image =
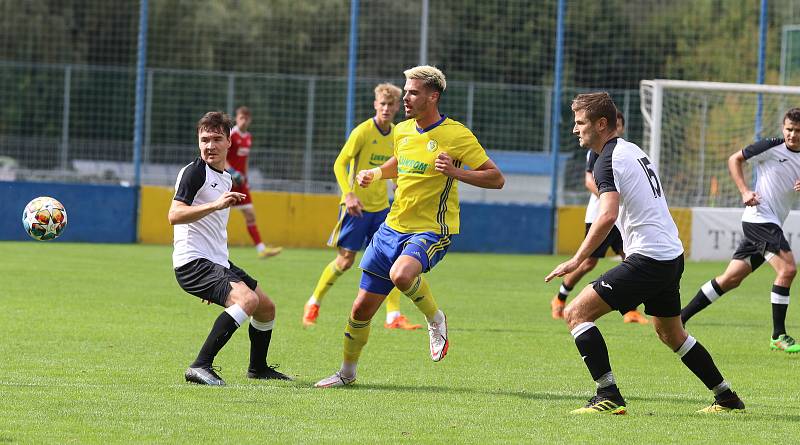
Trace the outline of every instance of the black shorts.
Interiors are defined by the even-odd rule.
[[[742,260],[749,263],[752,269],[755,270],[766,261],[766,257],[772,254],[777,255],[781,250],[790,252],[791,248],[783,233],[781,227],[773,223],[756,223],[742,222],[742,228],[744,237],[731,258]]]
[[[614,252],[619,255],[623,255],[623,243],[621,234],[615,224],[602,243],[590,256],[592,258],[604,258],[609,247],[611,247]],[[585,223],[585,234],[588,234],[592,223]]]
[[[226,268],[207,259],[201,258],[192,261],[175,269],[175,275],[178,283],[184,291],[201,299],[212,302],[223,307],[232,289],[231,282],[244,282],[251,290],[255,290],[258,283],[244,271],[230,262],[230,268]]]
[[[680,315],[681,306],[680,295],[680,281],[684,267],[684,260],[683,255],[668,261],[660,261],[638,254],[634,254],[629,256],[620,264],[601,275],[593,284],[593,288],[608,305],[623,314],[644,303],[645,314],[658,317],[671,317]]]

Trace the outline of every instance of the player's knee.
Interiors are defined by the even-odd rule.
[[[412,285],[416,276],[410,271],[406,269],[393,267],[390,271],[390,279],[398,289],[403,290],[408,290]]]
[[[354,257],[342,256],[341,255],[337,257],[336,264],[339,269],[343,272],[349,270],[353,266],[354,262]]]
[[[276,307],[273,301],[265,296],[259,298],[258,305],[254,315],[257,315],[260,320],[267,320],[274,319],[275,315]]]
[[[792,281],[796,275],[797,269],[795,265],[790,263],[786,263],[781,269],[778,273],[779,277],[786,281]]]
[[[252,315],[257,309],[259,305],[259,299],[256,293],[245,286],[232,289],[230,296],[232,303],[237,304],[249,315]]]
[[[581,322],[582,322],[579,309],[573,304],[568,304],[564,310],[564,318],[567,325],[570,330],[571,330]]]

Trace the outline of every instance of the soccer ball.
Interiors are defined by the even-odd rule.
[[[57,238],[63,231],[67,223],[67,214],[63,205],[58,201],[50,197],[37,197],[29,202],[24,208],[22,216],[22,223],[27,233],[33,238],[37,240],[49,240]]]

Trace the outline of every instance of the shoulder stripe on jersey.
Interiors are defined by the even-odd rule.
[[[765,152],[770,149],[780,145],[784,143],[784,139],[780,138],[766,138],[758,141],[746,147],[741,151],[745,159],[749,159],[760,154]]]
[[[446,222],[447,204],[448,197],[454,181],[454,177],[448,177],[443,190],[440,195],[440,199],[437,216],[437,221],[440,226],[440,231],[442,235],[449,235],[449,228]],[[461,166],[461,161],[457,160],[453,160],[453,165],[458,168]]]

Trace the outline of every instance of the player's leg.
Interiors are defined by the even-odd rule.
[[[567,325],[574,339],[577,348],[597,387],[597,392],[584,407],[573,411],[576,414],[604,413],[619,414],[625,414],[625,402],[617,386],[611,369],[607,346],[601,333],[594,322],[599,318],[613,310],[590,285],[584,288],[576,298],[566,306],[564,314]]]
[[[383,326],[388,329],[416,330],[422,327],[422,325],[413,323],[404,315],[402,313],[400,309],[400,301],[403,294],[398,288],[394,287],[386,297],[386,321]]]
[[[446,357],[449,347],[446,316],[439,308],[428,283],[422,273],[429,270],[444,256],[450,243],[450,238],[434,236],[430,239],[423,234],[418,234],[419,239],[411,239],[404,247],[402,253],[392,265],[390,271],[390,278],[396,287],[406,295],[425,316],[428,325],[430,353],[432,360],[439,361]],[[421,241],[425,237],[425,242]]]
[[[563,319],[564,308],[569,294],[585,275],[594,269],[598,263],[599,257],[590,256],[581,263],[576,270],[564,276],[557,295],[551,301],[551,314],[553,319]]]
[[[267,258],[275,256],[281,253],[283,247],[268,246],[263,242],[257,225],[256,216],[252,202],[251,202],[240,207],[246,223],[247,230],[257,251],[259,258]],[[248,190],[247,196],[250,200],[250,195]]]
[[[666,317],[653,316],[653,325],[660,340],[677,354],[686,367],[692,371],[714,395],[715,401],[712,405],[699,411],[710,413],[728,411],[740,411],[745,409],[744,404],[730,388],[730,384],[724,379],[709,353],[700,342],[686,332],[678,315]]]
[[[352,267],[356,256],[356,252],[339,246],[337,255],[335,259],[325,266],[320,276],[313,292],[306,304],[304,308],[304,313],[302,321],[304,326],[315,325],[321,303],[327,293],[341,275]]]
[[[344,335],[343,358],[340,370],[331,376],[316,383],[315,387],[323,388],[349,385],[355,382],[358,362],[361,353],[369,338],[371,320],[380,307],[386,295],[393,284],[388,280],[377,277],[365,271],[362,275],[361,287],[353,304]],[[373,292],[366,289],[377,290]]]
[[[771,349],[784,351],[790,353],[795,353],[800,352],[800,344],[797,344],[793,338],[787,334],[785,326],[785,321],[789,303],[790,288],[797,271],[794,257],[791,251],[785,250],[781,250],[776,254],[769,255],[768,262],[772,266],[776,273],[776,277],[772,287],[771,298],[773,325],[773,331],[770,345]]]
[[[721,297],[725,293],[739,286],[742,281],[756,268],[751,266],[751,262],[756,260],[753,258],[734,258],[728,265],[724,273],[703,284],[694,297],[681,311],[680,317],[683,324],[696,314],[701,311]],[[754,264],[762,264],[756,261]]]

